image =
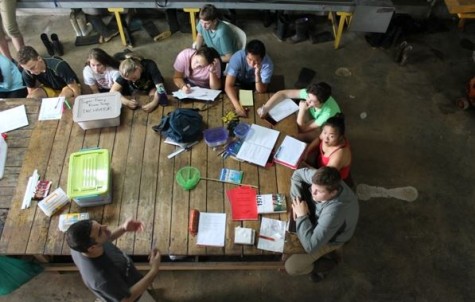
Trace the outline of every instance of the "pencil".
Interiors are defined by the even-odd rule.
[[[64,102],[68,108],[69,109],[71,110],[72,109],[67,99],[66,98]]]
[[[259,235],[259,238],[266,239],[266,240],[275,241],[275,238],[268,236],[263,235]]]

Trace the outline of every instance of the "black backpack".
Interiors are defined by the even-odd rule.
[[[153,130],[180,143],[190,143],[201,139],[203,128],[203,119],[197,109],[179,108],[161,119],[160,124],[152,127]]]

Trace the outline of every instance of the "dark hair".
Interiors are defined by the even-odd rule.
[[[316,83],[310,84],[307,88],[307,93],[315,95],[320,103],[325,103],[331,95],[332,91],[331,86],[328,84],[324,82],[320,82],[315,84]]]
[[[213,63],[214,59],[220,59],[220,55],[219,54],[214,48],[205,46],[202,46],[197,50],[195,54],[204,57],[208,63],[209,64]]]
[[[39,56],[38,52],[32,47],[30,46],[23,46],[19,51],[17,56],[19,64],[25,64],[31,60],[37,60],[37,59]]]
[[[100,48],[94,48],[89,51],[87,58],[86,65],[90,65],[90,60],[93,59],[97,61],[101,64],[105,66],[109,66],[113,68],[118,70],[119,68],[120,62],[108,54],[103,50]]]
[[[92,220],[82,220],[77,222],[70,226],[66,232],[66,239],[67,243],[71,249],[81,252],[86,253],[90,247],[96,243],[91,237],[92,224]]]
[[[199,14],[199,18],[205,21],[213,21],[219,18],[219,12],[215,6],[210,4],[205,4],[201,9]]]
[[[252,41],[248,42],[245,48],[245,50],[246,54],[250,53],[254,55],[259,55],[262,59],[266,55],[266,51],[265,46],[260,40],[250,40]]]
[[[334,167],[326,166],[319,168],[315,173],[312,178],[312,183],[316,185],[323,186],[330,192],[332,192],[340,187],[341,183],[341,179],[339,171]]]
[[[345,134],[345,119],[343,113],[337,113],[337,114],[332,117],[331,117],[324,122],[321,127],[322,128],[326,126],[329,126],[337,130],[340,136],[344,136]]]

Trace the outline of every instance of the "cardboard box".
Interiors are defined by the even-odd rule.
[[[85,130],[90,129],[108,127],[112,127],[120,125],[121,100],[121,94],[117,92],[112,92],[108,93],[102,93],[78,96],[75,100],[73,108],[73,120],[78,123],[81,128]]]
[[[76,152],[71,154],[69,162],[68,181],[67,192],[68,196],[80,206],[83,207],[96,206],[111,203],[110,155],[108,149],[96,149],[92,150],[87,150]]]

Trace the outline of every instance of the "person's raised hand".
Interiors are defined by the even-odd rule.
[[[143,231],[144,229],[144,224],[140,221],[129,218],[124,222],[122,226],[125,231],[128,232],[132,232]]]
[[[157,272],[158,274],[160,264],[161,262],[161,255],[157,248],[153,248],[149,256],[149,263],[151,266],[151,271],[156,274]]]

